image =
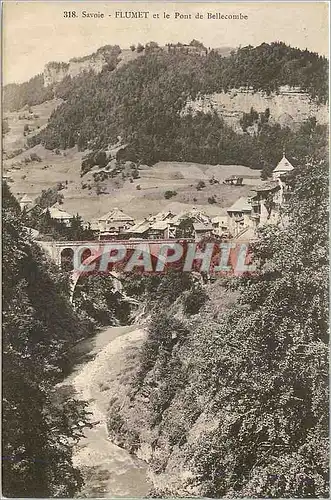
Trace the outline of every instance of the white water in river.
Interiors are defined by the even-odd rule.
[[[61,385],[71,385],[75,390],[77,398],[89,401],[88,411],[92,412],[91,420],[98,423],[91,429],[84,431],[85,437],[80,440],[74,451],[73,458],[74,465],[82,471],[85,479],[85,486],[79,496],[90,497],[112,497],[117,496],[134,497],[145,496],[151,488],[146,479],[146,464],[108,440],[106,426],[108,405],[112,388],[103,385],[121,372],[121,356],[128,344],[133,345],[143,339],[143,331],[134,326],[128,327],[112,327],[99,331],[95,337],[80,342],[75,348],[75,355],[80,357],[73,371]]]

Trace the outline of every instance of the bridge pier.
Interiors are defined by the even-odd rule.
[[[124,246],[128,250],[134,250],[138,247],[140,252],[141,247],[148,247],[152,256],[158,258],[160,249],[164,244],[172,246],[177,241],[169,240],[155,240],[149,241],[145,240],[111,241],[105,241],[101,242],[93,241],[36,241],[57,265],[60,269],[70,255],[70,250],[74,256],[76,250],[90,250],[91,255],[84,260],[84,267],[94,263],[96,259],[99,259],[105,249],[109,252],[109,246]],[[75,268],[71,273],[70,290],[70,302],[73,302],[74,292],[77,282],[83,272]],[[123,295],[123,287],[118,273],[112,271],[109,273],[113,278],[115,291]],[[187,243],[192,240],[186,240]]]
[[[79,271],[72,271],[70,275],[70,298],[69,296],[70,303],[73,303],[74,292],[78,281],[80,277],[83,273]],[[123,286],[119,278],[120,277],[119,273],[113,272],[111,272],[107,274],[113,278],[114,288],[115,292],[117,292],[124,296],[123,291]]]
[[[57,242],[41,241],[37,241],[37,242],[42,248],[51,258],[60,268],[61,266],[61,252],[64,249],[55,244]],[[70,247],[70,245],[67,246]]]

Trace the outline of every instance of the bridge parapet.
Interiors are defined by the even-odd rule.
[[[225,242],[195,242],[191,239],[168,239],[166,240],[115,240],[93,241],[39,241],[40,245],[61,268],[72,273],[72,294],[80,276],[92,273],[109,273],[118,285],[116,290],[120,291],[121,287],[118,272],[129,273],[138,266],[143,273],[161,273],[173,267],[184,272],[191,272],[195,271],[212,274],[229,274],[237,276],[249,272],[254,272],[256,266],[251,263],[251,254],[248,243],[231,241]]]
[[[135,240],[110,240],[74,241],[61,240],[47,241],[37,240],[37,242],[50,256],[58,265],[61,265],[61,254],[63,250],[68,249],[74,250],[81,247],[97,249],[101,250],[107,247],[107,245],[120,245],[125,246],[126,249],[135,249],[141,245],[148,245],[151,251],[151,253],[157,255],[161,245],[179,243],[184,241],[188,243],[195,241],[192,239],[170,239],[150,240],[139,239]]]

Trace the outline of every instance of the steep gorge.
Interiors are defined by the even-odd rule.
[[[254,254],[259,262],[257,274],[236,282],[217,282],[208,289],[214,296],[205,303],[198,316],[184,314],[183,303],[184,293],[169,308],[159,303],[140,354],[139,364],[131,375],[131,384],[120,397],[111,399],[108,426],[110,439],[149,463],[149,478],[154,484],[153,496],[162,497],[192,496],[218,498],[328,498],[328,458],[329,450],[328,427],[328,248],[327,240],[328,164],[316,156],[310,162],[302,163],[294,181],[293,193],[288,209],[289,222],[286,228],[272,227],[261,231],[259,240],[254,246]],[[320,230],[312,232],[314,225]]]

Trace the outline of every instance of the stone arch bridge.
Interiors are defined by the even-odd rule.
[[[65,261],[73,257],[74,252],[86,247],[86,250],[93,248],[101,250],[95,253],[91,253],[84,259],[80,262],[86,267],[102,257],[103,253],[102,249],[106,249],[108,245],[119,245],[125,247],[126,250],[134,250],[142,245],[148,245],[150,256],[158,259],[161,245],[173,245],[180,242],[173,239],[166,239],[164,240],[113,240],[109,241],[105,240],[99,241],[46,241],[38,240],[37,242],[41,247],[59,267],[63,269]],[[129,301],[134,301],[123,293],[123,287],[120,279],[121,275],[118,271],[106,272],[114,278],[114,287],[116,291],[122,294],[123,298]],[[81,275],[86,271],[78,269],[73,267],[71,274],[71,290],[70,301],[72,302],[76,285]],[[185,240],[185,242],[192,242],[195,240]]]

